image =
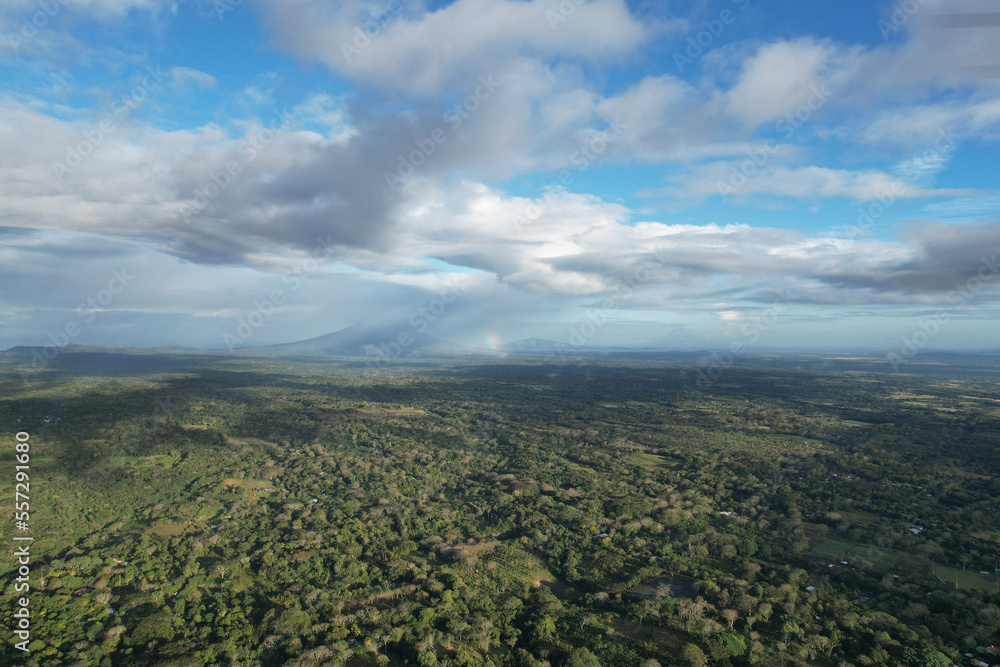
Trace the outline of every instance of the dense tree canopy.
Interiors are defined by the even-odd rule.
[[[993,575],[1000,539],[996,521],[1000,481],[1000,398],[994,379],[955,372],[908,376],[766,365],[732,368],[709,388],[693,389],[690,366],[652,362],[518,362],[472,365],[431,362],[372,373],[349,362],[323,363],[171,356],[123,359],[112,373],[106,360],[67,352],[53,368],[27,381],[7,379],[0,400],[0,424],[31,431],[34,550],[31,655],[17,659],[34,665],[451,665],[620,667],[713,664],[960,665],[966,651],[993,665],[988,647],[1000,631],[1000,587]],[[13,627],[12,587],[8,585],[0,615],[4,627]],[[12,581],[16,561],[0,560],[4,581]],[[12,449],[1,454],[4,470],[13,471]],[[0,660],[13,659],[16,651],[5,642]],[[0,481],[13,498],[12,471]]]

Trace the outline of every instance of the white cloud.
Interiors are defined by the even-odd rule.
[[[864,128],[844,128],[841,134],[860,134],[866,142],[878,145],[886,144],[905,147],[939,144],[942,138],[948,143],[963,140],[982,138],[1000,138],[1000,99],[951,100],[892,109],[880,112],[868,120]]]
[[[422,258],[438,258],[450,264],[496,275],[500,281],[533,293],[598,294],[611,290],[654,249],[669,258],[656,269],[659,283],[691,296],[718,290],[710,276],[732,274],[758,279],[763,275],[802,276],[824,263],[868,265],[891,246],[853,244],[774,230],[712,225],[667,225],[657,222],[625,223],[632,210],[591,196],[555,190],[539,199],[511,197],[483,184],[468,182],[442,187],[431,178],[419,176],[397,201],[390,199],[377,167],[356,163],[330,170],[353,152],[353,141],[339,144],[313,132],[292,129],[280,131],[229,186],[188,224],[179,213],[191,203],[192,189],[202,186],[229,161],[240,156],[241,136],[232,137],[220,127],[208,126],[196,132],[158,132],[123,127],[59,184],[36,155],[62,156],[65,146],[81,139],[77,127],[10,104],[0,116],[0,222],[9,226],[86,231],[143,241],[162,251],[206,264],[249,262],[269,271],[281,270],[315,249],[317,237],[333,239],[323,261],[387,276],[435,273]],[[886,175],[816,171],[812,173],[776,173],[759,189],[804,197],[863,196]],[[29,146],[22,140],[25,132],[42,140]]]
[[[559,1],[551,0],[459,0],[429,13],[415,2],[404,2],[399,12],[372,12],[370,4],[353,0],[333,5],[315,0],[261,0],[278,39],[288,50],[302,58],[318,59],[331,68],[366,83],[421,94],[439,94],[461,80],[470,81],[514,60],[542,57],[567,57],[589,59],[618,55],[631,51],[649,37],[649,30],[631,16],[624,0],[591,0],[582,4],[567,3],[575,9],[561,21],[550,23],[551,11],[561,18]]]
[[[619,121],[625,129],[621,140],[612,145],[611,156],[621,159],[640,159],[654,161],[675,159],[699,151],[725,137],[724,120],[720,116],[713,101],[703,91],[669,74],[657,77],[647,77],[622,93],[600,101],[595,108],[602,117]]]
[[[644,183],[662,183],[655,164],[667,170],[664,206],[684,209],[716,195],[747,155],[776,133],[774,121],[808,103],[818,88],[830,96],[735,192],[734,203],[762,205],[775,196],[824,204],[831,200],[871,201],[890,192],[901,198],[953,198],[973,191],[933,188],[933,177],[954,159],[956,142],[926,157],[941,129],[954,125],[963,142],[997,137],[1000,109],[996,86],[949,72],[937,61],[953,45],[966,60],[974,54],[954,34],[912,23],[905,39],[868,49],[817,38],[740,43],[705,56],[702,78],[688,80],[633,65],[641,46],[666,29],[633,17],[624,0],[591,0],[553,24],[547,12],[560,12],[558,0],[456,0],[431,11],[415,0],[383,19],[371,37],[354,44],[354,26],[364,28],[374,5],[362,1],[258,0],[281,48],[360,84],[341,96],[313,91],[295,104],[281,94],[303,80],[268,72],[240,82],[224,66],[207,73],[180,63],[170,71],[174,87],[192,90],[233,85],[234,95],[224,109],[207,109],[207,117],[224,118],[227,109],[291,108],[296,124],[270,133],[253,117],[168,131],[129,117],[89,148],[80,165],[57,175],[51,166],[79,148],[103,119],[101,109],[73,109],[63,103],[75,90],[70,70],[47,61],[45,102],[35,88],[0,101],[0,225],[42,230],[2,258],[13,267],[32,253],[50,259],[76,256],[64,239],[92,235],[86,252],[126,253],[170,275],[184,265],[200,283],[185,283],[191,316],[213,322],[234,316],[233,298],[250,302],[277,277],[308,259],[321,239],[331,238],[295,323],[339,302],[364,311],[387,302],[396,309],[456,278],[507,303],[514,314],[528,303],[564,306],[609,294],[643,266],[651,275],[621,307],[661,312],[696,311],[707,320],[735,323],[779,285],[793,287],[803,301],[825,304],[934,304],[975,258],[973,242],[947,245],[957,231],[938,228],[895,241],[846,240],[795,231],[708,222],[701,211],[683,210],[687,225],[642,220],[630,206],[580,192],[552,189],[543,197],[511,197],[495,183],[556,170],[642,163]],[[388,189],[383,176],[440,127],[447,135],[399,192]],[[75,1],[65,6],[105,21],[124,18],[130,9],[172,11],[171,4],[142,0]],[[485,75],[503,83],[456,127],[447,119],[451,105],[469,100]],[[185,308],[150,286],[128,311],[167,316]],[[142,56],[104,49],[96,58],[110,72],[137,69]],[[934,203],[929,212],[989,211],[991,198]],[[591,158],[580,161],[580,149],[613,124],[622,129]],[[215,301],[204,293],[214,272],[229,298]],[[987,60],[997,54],[978,32],[969,39]],[[983,248],[997,240],[993,226],[975,230]],[[334,298],[313,285],[335,286],[351,296]],[[199,203],[194,194],[215,187],[217,194]],[[26,304],[5,311],[24,322]],[[341,315],[314,333],[349,323]],[[608,185],[624,198],[627,185]],[[484,301],[480,317],[495,316]],[[223,173],[231,162],[239,174]]]
[[[958,198],[926,205],[923,209],[928,215],[944,217],[959,217],[976,218],[984,216],[996,216],[1000,210],[1000,194],[993,193],[975,197]]]
[[[854,304],[896,302],[932,303],[954,285],[955,276],[975,271],[980,260],[973,240],[996,236],[1000,226],[958,231],[942,227],[919,232],[905,242],[848,239],[805,235],[799,232],[739,225],[670,225],[657,222],[623,223],[627,209],[590,197],[559,192],[537,201],[507,196],[480,184],[466,183],[459,189],[421,191],[395,229],[392,256],[426,255],[494,274],[503,282],[531,292],[571,295],[611,293],[641,266],[651,271],[641,298],[669,309],[681,302],[696,302],[725,293],[731,301],[775,285],[794,286],[800,300],[832,303],[841,300]],[[527,226],[514,225],[510,219],[534,205],[541,214]]]
[[[178,89],[197,88],[213,88],[218,84],[217,80],[214,76],[199,70],[187,67],[174,67],[169,70],[169,74],[171,81],[171,86]]]
[[[78,15],[83,15],[104,20],[114,20],[122,17],[132,10],[140,10],[156,13],[166,12],[173,13],[179,3],[175,0],[5,0],[6,10],[13,15],[21,14],[30,18],[37,12],[41,11],[54,18],[62,11],[66,10]]]
[[[778,42],[762,46],[744,65],[736,83],[726,94],[726,106],[730,115],[743,120],[753,126],[778,119],[816,97],[815,105],[825,104],[841,85],[853,75],[859,65],[862,50],[855,48],[846,48],[832,42],[804,38],[790,42]]]
[[[153,12],[164,11],[175,11],[178,4],[177,0],[58,0],[63,4],[76,11],[83,12],[98,16],[121,16],[134,9],[140,9]]]
[[[859,202],[867,202],[888,197],[903,199],[964,196],[976,192],[969,189],[936,189],[923,187],[916,181],[904,182],[899,179],[904,174],[894,175],[878,170],[850,170],[813,166],[785,166],[778,160],[759,167],[751,160],[737,162],[717,162],[699,166],[674,179],[675,187],[667,188],[665,192],[683,198],[697,199],[714,196],[737,197],[763,196],[786,197],[801,200],[819,200],[843,198]],[[753,170],[741,170],[745,164],[753,165]]]

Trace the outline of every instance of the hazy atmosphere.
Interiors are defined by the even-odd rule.
[[[685,349],[728,346],[890,350],[917,335],[921,349],[996,348],[1000,190],[1000,42],[993,2],[914,2],[768,3],[745,0],[655,2],[614,0],[458,0],[454,2],[277,0],[12,0],[0,12],[0,347],[66,344],[230,348],[292,342],[354,326],[396,326],[470,347],[500,351],[521,338],[546,338],[561,344]]]

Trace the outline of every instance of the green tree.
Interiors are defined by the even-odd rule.
[[[161,641],[169,641],[174,638],[175,633],[172,614],[166,610],[162,610],[141,620],[129,635],[129,643],[133,644],[142,645],[154,640]]]
[[[747,648],[744,638],[740,635],[730,632],[725,632],[717,636],[714,640],[712,646],[712,654],[714,659],[719,660],[723,660],[742,655],[746,652]]]
[[[903,661],[908,665],[912,665],[915,667],[949,667],[952,663],[945,655],[938,651],[931,649],[917,649],[910,647],[906,647],[903,651]]]
[[[566,667],[601,667],[600,661],[587,648],[579,647],[572,650],[564,663]]]
[[[688,643],[683,648],[680,655],[682,662],[691,667],[707,667],[708,663],[707,657],[701,648],[694,644]]]

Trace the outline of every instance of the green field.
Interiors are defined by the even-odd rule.
[[[196,515],[194,519],[209,519],[215,517],[223,509],[223,505],[219,504],[211,504],[201,508]]]
[[[648,468],[653,468],[672,467],[676,465],[675,463],[660,455],[647,453],[641,453],[633,456],[632,460],[636,464]]]
[[[897,558],[891,551],[868,545],[833,539],[827,539],[811,548],[808,553],[827,560],[838,561],[845,560],[850,561],[860,559],[870,562],[873,566],[881,569],[891,566]]]
[[[933,571],[938,579],[949,585],[955,585],[957,576],[958,589],[979,590],[994,592],[998,592],[998,578],[993,575],[984,575],[977,571],[940,566],[935,565]]]
[[[847,554],[854,545],[850,542],[831,539],[827,539],[815,546],[807,553],[827,560],[845,560]]]
[[[980,531],[973,533],[973,536],[979,539],[995,541],[996,542],[1000,542],[1000,531]]]

